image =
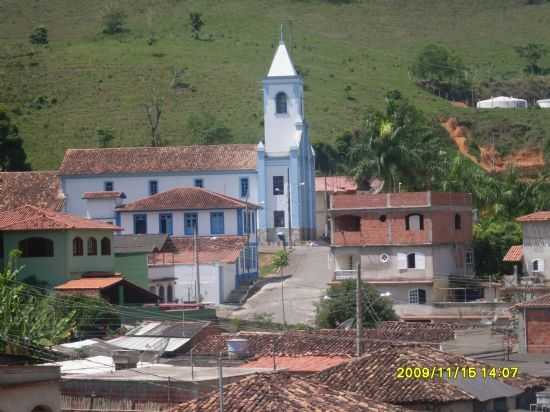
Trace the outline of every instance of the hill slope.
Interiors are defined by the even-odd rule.
[[[17,113],[14,118],[22,133],[34,169],[56,168],[66,147],[96,146],[96,128],[112,128],[115,132],[114,145],[142,145],[148,143],[146,118],[143,106],[153,93],[163,96],[165,102],[161,122],[162,137],[169,144],[192,144],[186,122],[191,113],[212,113],[232,130],[235,142],[256,142],[262,134],[262,98],[260,81],[266,72],[273,54],[280,22],[291,22],[293,60],[304,73],[307,87],[305,105],[314,141],[327,140],[356,125],[367,107],[383,105],[383,95],[390,89],[399,89],[422,109],[430,113],[475,119],[476,113],[471,109],[460,109],[417,88],[409,78],[408,68],[416,53],[429,42],[440,42],[457,51],[468,65],[475,65],[481,78],[504,76],[520,72],[522,65],[512,47],[530,42],[550,43],[550,5],[524,6],[525,0],[360,0],[340,5],[328,0],[124,0],[120,2],[128,14],[127,33],[115,36],[100,35],[100,13],[106,2],[77,0],[5,0],[0,3],[0,57],[0,100]],[[549,112],[531,110],[513,114],[515,122],[528,122],[535,130],[528,144],[539,145],[550,127]],[[31,47],[27,39],[33,27],[45,24],[51,34],[48,47]],[[201,12],[206,23],[202,41],[191,39],[188,16],[190,11]],[[190,86],[176,91],[170,87],[174,69],[186,69],[182,80]],[[158,40],[152,47],[146,42],[152,30]],[[506,114],[502,112],[489,116],[497,123]],[[352,86],[348,97],[345,86]]]

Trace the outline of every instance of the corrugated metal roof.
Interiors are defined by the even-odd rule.
[[[162,351],[167,352],[171,352],[177,350],[190,340],[189,338],[176,338],[154,337],[126,336],[123,336],[107,341],[107,343],[126,349],[136,350],[141,351],[158,352]]]
[[[206,326],[209,324],[206,322],[196,322],[166,321],[161,322],[157,321],[150,322],[145,322],[128,332],[125,336],[137,336],[160,337],[191,338]]]
[[[76,349],[99,344],[97,343],[99,342],[93,339],[85,339],[85,340],[68,343],[62,344],[58,346],[60,346],[66,348]]]
[[[463,391],[471,395],[482,402],[493,399],[516,396],[524,392],[523,390],[509,385],[497,379],[488,378],[484,379],[480,376],[472,379],[468,378],[464,379],[459,373],[456,379],[450,378],[445,378],[447,382],[457,387]]]
[[[102,373],[110,373],[115,371],[115,366],[112,357],[108,356],[94,356],[83,359],[71,360],[50,363],[45,365],[55,365],[60,367],[61,374],[66,375],[72,375],[76,374],[81,375],[90,375]],[[137,367],[139,368],[152,366],[154,364],[147,362],[138,362]]]

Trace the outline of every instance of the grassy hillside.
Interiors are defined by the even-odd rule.
[[[326,0],[121,0],[128,15],[128,33],[109,37],[100,33],[100,12],[107,2],[99,0],[3,0],[0,4],[0,100],[17,113],[13,119],[20,127],[33,169],[56,168],[66,148],[96,146],[95,132],[97,128],[113,128],[116,138],[113,145],[142,145],[148,143],[146,119],[143,106],[153,92],[163,95],[165,103],[161,121],[162,138],[170,144],[192,144],[186,123],[191,113],[212,113],[232,130],[236,142],[256,142],[262,134],[262,112],[260,82],[267,70],[277,41],[280,22],[290,22],[293,60],[304,73],[307,87],[305,107],[314,141],[330,139],[357,124],[366,108],[382,105],[385,91],[399,89],[422,109],[434,115],[441,113],[466,117],[470,122],[476,115],[472,109],[454,109],[450,103],[420,90],[409,77],[408,68],[415,54],[429,42],[439,42],[455,50],[467,64],[476,66],[478,78],[505,77],[521,71],[522,65],[512,47],[530,42],[550,43],[550,5],[524,6],[525,0],[358,0],[342,5]],[[532,111],[514,114],[514,121],[527,122],[542,133],[550,129],[550,112]],[[31,46],[27,40],[32,28],[43,23],[49,30],[50,44],[46,47]],[[201,12],[206,24],[201,42],[190,38],[189,11]],[[173,69],[186,69],[182,81],[189,84],[188,88],[177,92],[170,87]],[[158,41],[152,47],[146,43],[152,29]],[[530,144],[540,144],[542,136],[529,137]],[[351,86],[351,99],[346,95],[345,86]],[[498,121],[505,113],[490,115]],[[550,66],[549,57],[542,66]]]

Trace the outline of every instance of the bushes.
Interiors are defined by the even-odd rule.
[[[34,28],[32,33],[30,34],[29,39],[31,44],[42,45],[48,44],[48,31],[46,27],[42,25],[41,25]]]
[[[114,3],[109,4],[103,9],[101,17],[103,30],[101,31],[105,34],[112,35],[120,33],[126,31],[125,25],[126,23],[127,15],[123,9],[118,5]]]

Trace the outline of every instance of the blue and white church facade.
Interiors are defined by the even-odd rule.
[[[64,211],[90,218],[118,223],[116,209],[122,203],[130,203],[174,188],[195,186],[252,203],[260,206],[257,222],[259,243],[278,241],[278,233],[284,233],[287,240],[294,241],[312,240],[315,235],[315,178],[314,173],[315,155],[309,140],[308,127],[304,114],[303,80],[296,71],[283,41],[280,41],[267,75],[263,80],[264,134],[262,141],[256,144],[88,149],[68,149],[59,170],[64,197]]]

